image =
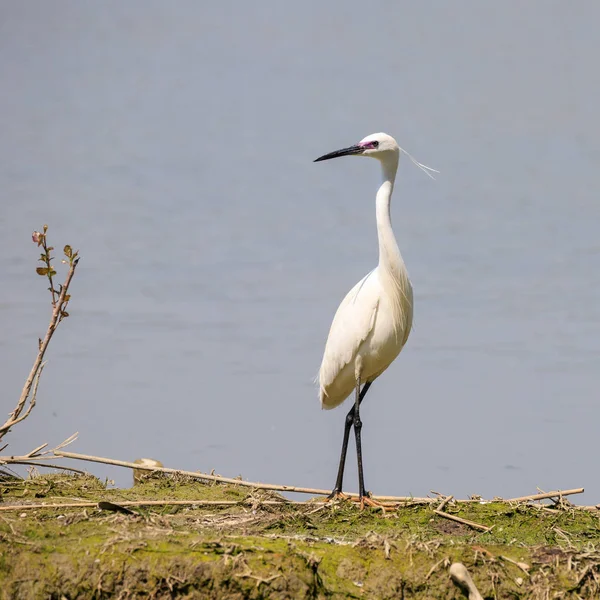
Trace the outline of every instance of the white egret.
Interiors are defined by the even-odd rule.
[[[391,224],[390,203],[401,149],[392,137],[384,133],[377,133],[368,136],[355,145],[323,155],[313,162],[345,156],[365,156],[379,159],[382,170],[382,182],[376,194],[376,219],[379,248],[379,265],[357,283],[344,298],[337,310],[330,329],[319,374],[319,393],[322,409],[337,408],[354,390],[355,402],[346,416],[344,434],[336,483],[329,498],[341,496],[345,462],[350,431],[354,426],[357,454],[360,504],[374,504],[365,488],[362,462],[360,405],[374,380],[385,371],[398,355],[407,341],[411,330],[413,315],[413,293],[407,270],[401,256]],[[412,161],[425,171],[432,170],[419,163],[406,153]]]

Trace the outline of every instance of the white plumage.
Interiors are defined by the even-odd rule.
[[[343,300],[336,312],[329,333],[319,374],[320,396],[321,404],[324,409],[332,409],[342,403],[355,389],[358,374],[362,382],[372,381],[384,372],[398,355],[408,339],[412,323],[412,310],[413,297],[411,285],[407,275],[402,281],[396,282],[378,267],[356,284]]]
[[[356,284],[345,297],[337,309],[329,333],[319,374],[319,396],[323,409],[332,409],[339,405],[355,390],[355,402],[347,416],[337,481],[330,497],[340,496],[350,427],[355,426],[359,475],[359,496],[362,505],[367,495],[364,486],[360,434],[362,426],[359,413],[359,406],[372,382],[385,371],[398,355],[407,341],[412,327],[413,311],[413,293],[407,270],[401,256],[391,225],[390,205],[401,149],[392,137],[384,133],[368,135],[356,145],[324,155],[314,162],[349,155],[366,156],[378,159],[381,163],[382,181],[376,196],[376,215],[379,249],[379,261],[377,267]],[[430,169],[408,157],[427,173]]]
[[[400,151],[398,144],[391,136],[380,133],[367,136],[356,146],[363,149],[359,155],[371,156],[380,160],[382,168],[382,182],[376,197],[376,211],[379,246],[379,265],[350,290],[337,309],[329,333],[319,375],[320,398],[323,409],[331,409],[342,403],[356,387],[358,377],[362,383],[372,381],[384,371],[398,355],[408,338],[412,324],[413,306],[412,287],[391,226],[390,204]],[[369,147],[375,142],[377,147]]]

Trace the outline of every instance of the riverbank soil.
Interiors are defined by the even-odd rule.
[[[431,505],[408,505],[392,511],[370,508],[361,511],[349,500],[327,505],[320,500],[299,504],[283,503],[277,494],[253,492],[237,486],[208,484],[186,478],[150,475],[132,489],[110,489],[92,476],[50,475],[22,479],[0,478],[0,599],[153,598],[225,599],[260,598],[293,599],[315,598],[416,599],[463,598],[449,578],[448,569],[453,562],[464,563],[484,599],[600,599],[600,511],[576,509],[565,500],[558,505],[509,504],[505,502],[446,504],[445,512],[492,528],[486,533],[436,515]],[[178,502],[182,504],[131,505],[131,501]]]

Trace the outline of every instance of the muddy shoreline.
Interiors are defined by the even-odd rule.
[[[301,505],[280,504],[281,496],[231,485],[207,484],[186,478],[153,474],[131,489],[110,489],[92,476],[55,475],[0,480],[0,599],[9,598],[370,598],[463,598],[447,572],[453,562],[464,563],[484,598],[594,598],[600,595],[600,512],[578,510],[565,500],[559,505],[528,505],[499,503],[448,505],[445,511],[492,528],[486,532],[438,516],[431,506],[415,505],[392,511],[370,509],[360,512],[350,501],[330,506],[317,501]],[[143,501],[159,503],[142,506],[126,504]],[[160,503],[175,500],[179,505]]]

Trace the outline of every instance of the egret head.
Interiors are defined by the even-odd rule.
[[[392,156],[398,156],[400,149],[394,138],[384,133],[376,133],[367,136],[355,145],[326,154],[313,161],[316,162],[344,156],[354,155],[359,156],[367,156],[383,160]]]

